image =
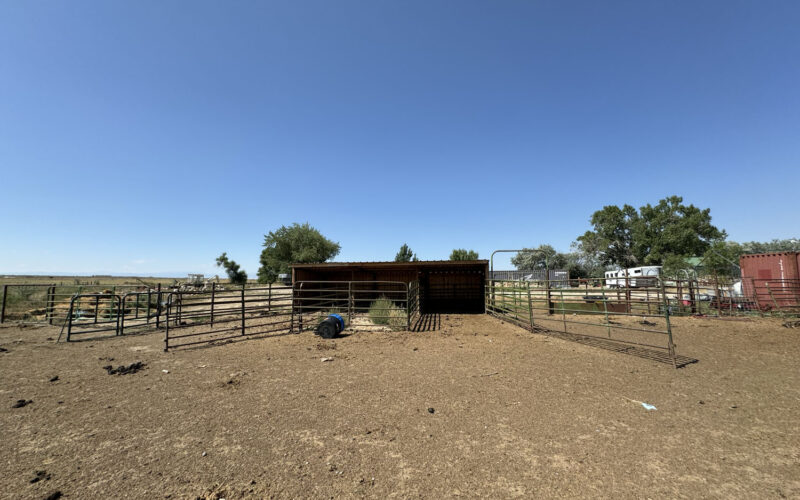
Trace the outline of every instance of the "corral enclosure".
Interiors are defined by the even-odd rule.
[[[474,261],[430,261],[408,262],[366,262],[303,264],[296,264],[292,267],[293,283],[310,283],[304,288],[303,293],[313,294],[313,283],[360,282],[386,283],[387,291],[394,290],[388,283],[404,283],[408,285],[419,282],[418,297],[420,314],[445,313],[483,313],[485,284],[488,273],[488,261],[484,260]],[[380,294],[380,284],[375,293]]]

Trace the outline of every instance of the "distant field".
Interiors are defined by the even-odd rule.
[[[182,282],[187,280],[188,276],[174,277],[143,277],[121,276],[79,276],[57,275],[48,276],[36,275],[0,275],[0,285],[5,284],[45,284],[68,285],[141,285],[145,284],[154,285],[158,284],[167,285],[171,285],[177,281]],[[219,283],[227,283],[229,279],[220,277]]]

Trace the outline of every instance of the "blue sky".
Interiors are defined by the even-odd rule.
[[[586,1],[361,1],[212,2],[194,1],[8,1],[0,4],[0,272],[180,274],[190,272],[216,273],[213,259],[224,250],[254,277],[264,234],[285,224],[308,221],[343,247],[337,260],[391,260],[404,241],[424,259],[445,259],[454,247],[474,248],[485,258],[495,249],[551,244],[563,251],[588,228],[591,213],[607,204],[641,205],[674,194],[711,211],[715,223],[737,241],[795,237],[800,233],[797,198],[800,174],[800,4],[795,1]],[[504,256],[495,267],[508,267]]]

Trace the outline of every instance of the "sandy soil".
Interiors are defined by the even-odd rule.
[[[526,331],[488,316],[442,316],[435,332],[359,332],[328,342],[308,333],[163,353],[162,333],[56,345],[57,328],[0,327],[0,429],[0,497],[43,498],[59,490],[64,498],[465,497],[624,497],[800,498],[800,329],[783,328],[779,320],[730,321],[676,318],[673,326],[679,354],[699,360],[676,371],[670,364]],[[109,375],[103,366],[145,362],[145,369],[128,375]],[[33,401],[21,408],[11,408],[18,400]],[[655,405],[657,410],[647,412],[639,402]]]

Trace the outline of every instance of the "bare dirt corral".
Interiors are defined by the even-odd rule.
[[[359,333],[326,342],[308,333],[163,353],[162,333],[56,345],[57,328],[0,328],[0,423],[4,440],[0,449],[0,493],[5,498],[43,498],[59,490],[65,498],[374,497],[528,496],[782,498],[800,496],[800,331],[782,327],[779,320],[731,321],[675,319],[674,330],[679,353],[700,360],[677,371],[667,364],[528,332],[486,316],[451,316],[435,332]],[[135,363],[145,362],[145,369],[127,375],[109,375],[103,366]],[[657,406],[657,411],[646,411],[636,400]],[[13,409],[19,399],[31,403]]]

